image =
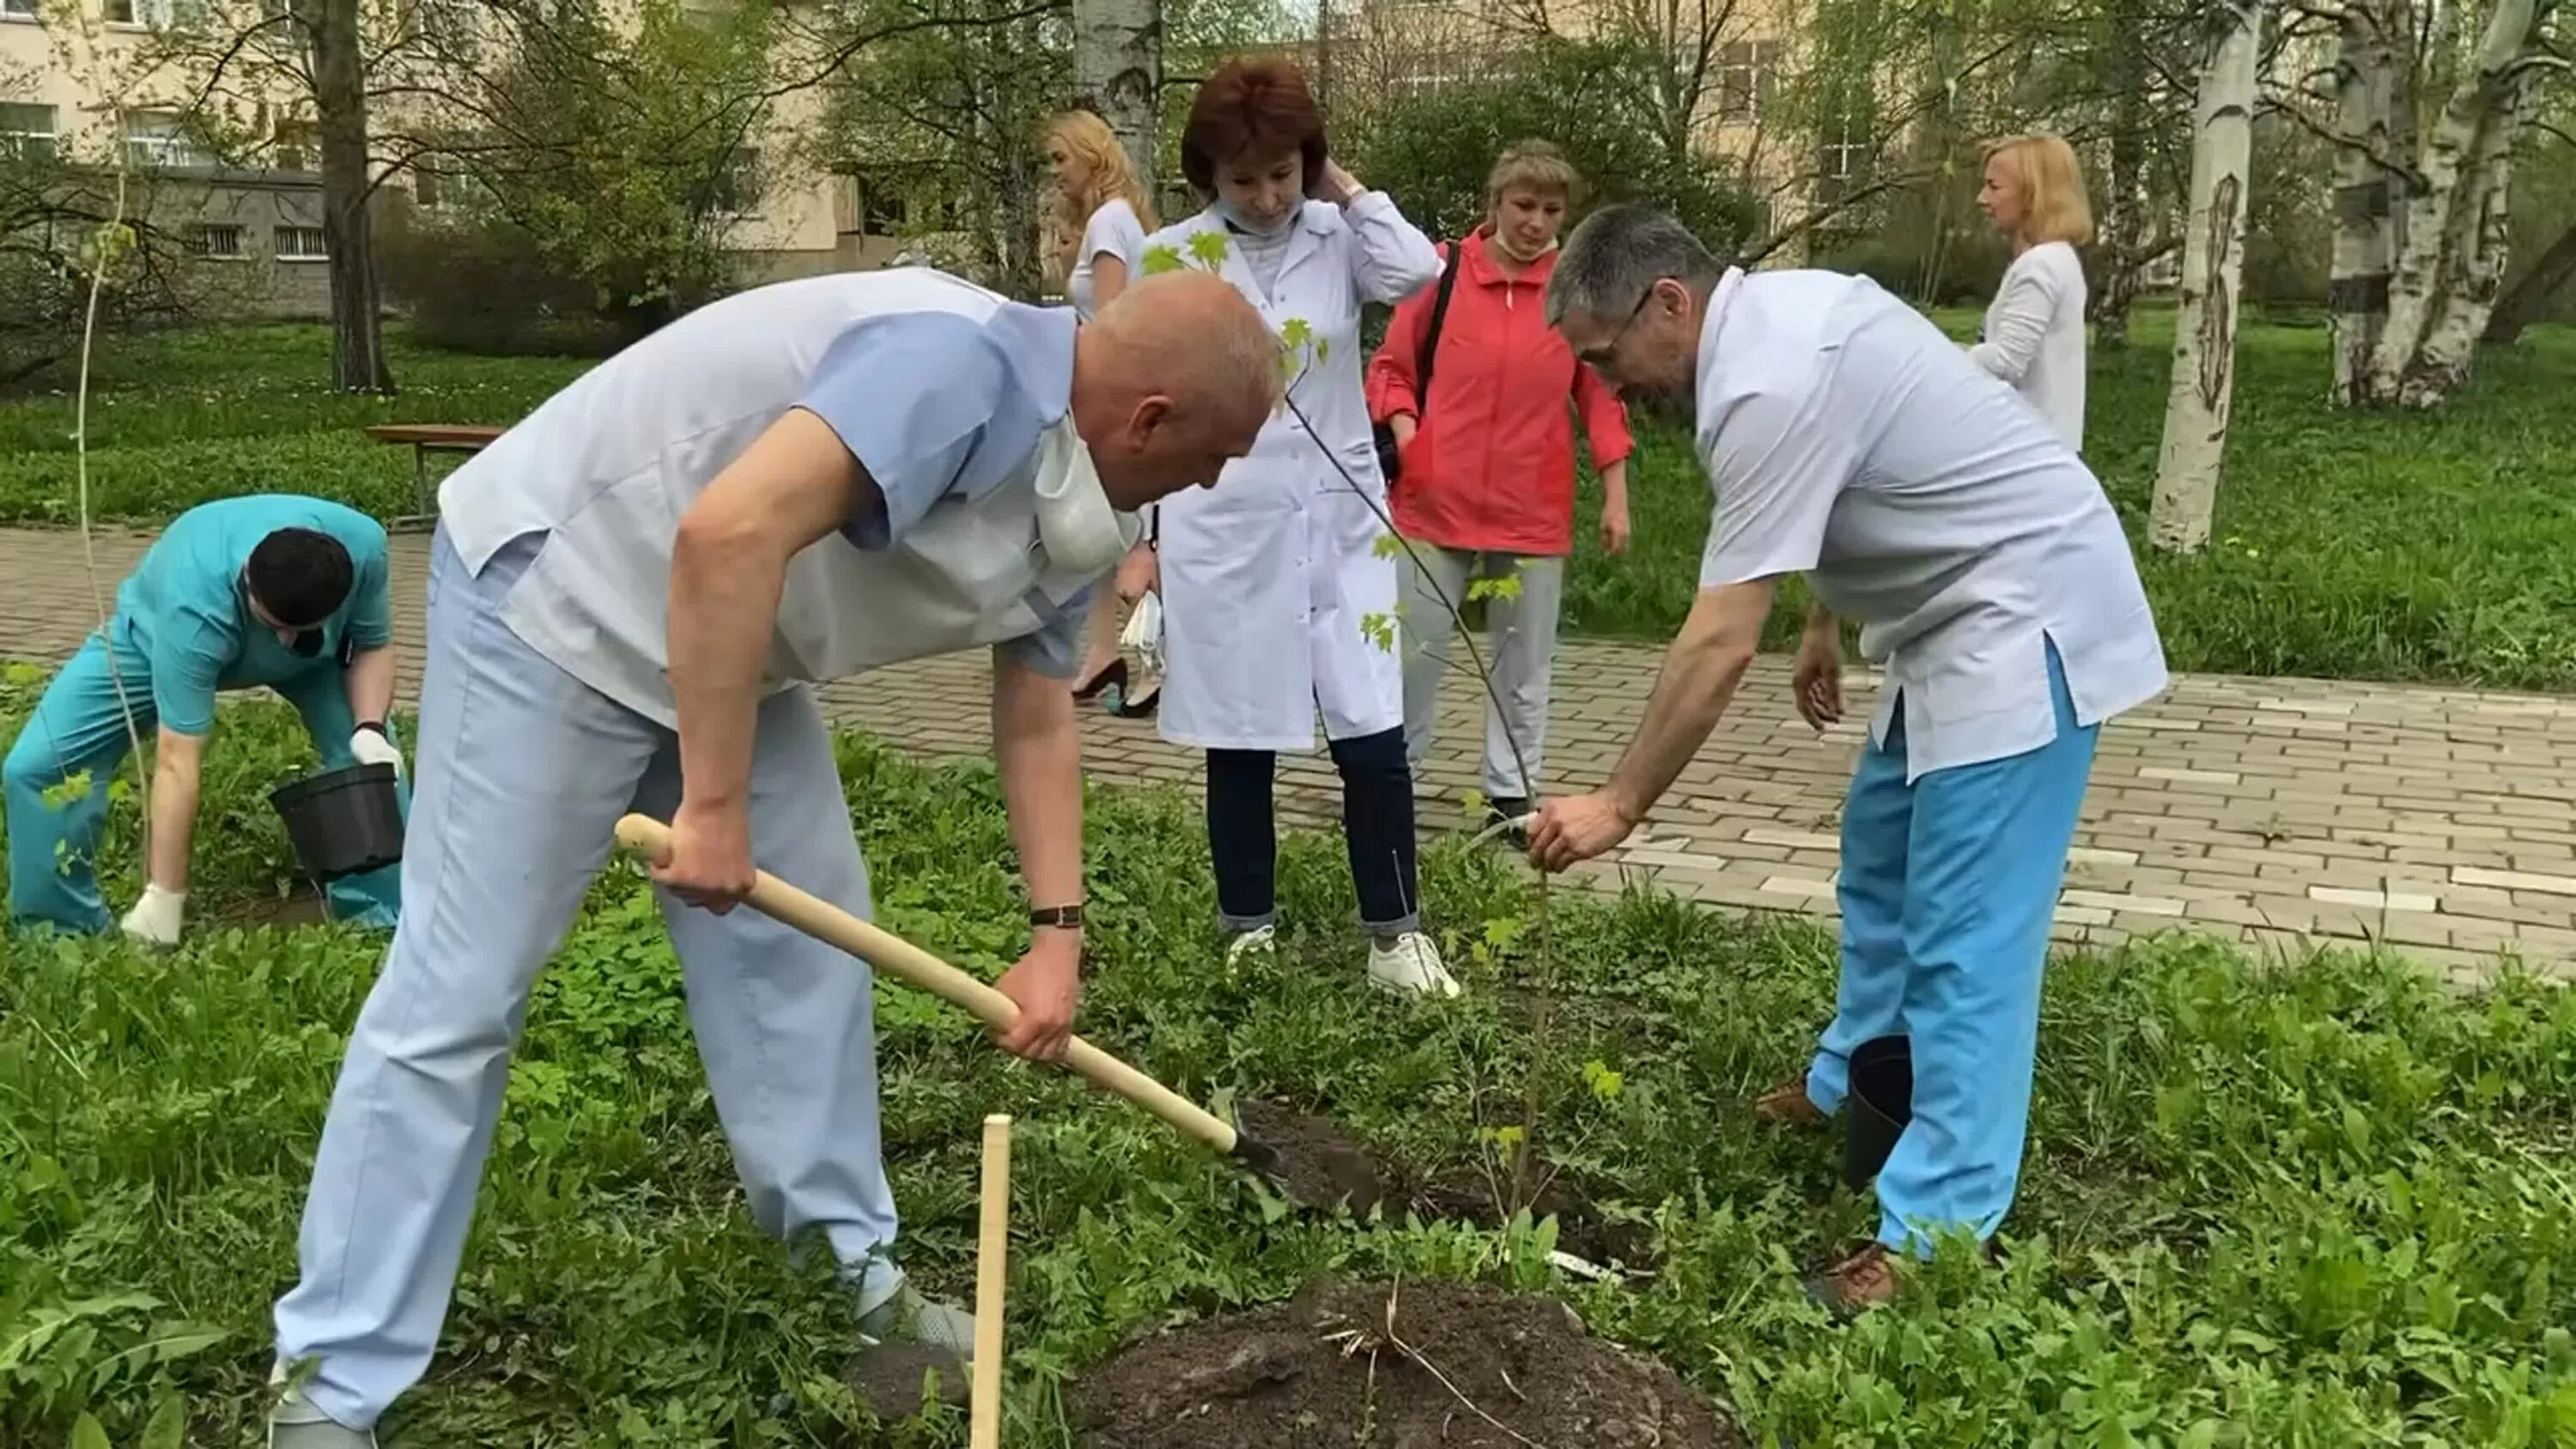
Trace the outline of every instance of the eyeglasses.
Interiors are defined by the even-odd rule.
[[[1629,332],[1633,329],[1648,303],[1654,299],[1659,278],[1656,282],[1650,282],[1623,322],[1607,341],[1585,351],[1580,360],[1597,368],[1613,357]]]

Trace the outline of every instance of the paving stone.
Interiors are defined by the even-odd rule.
[[[2102,947],[2142,931],[2206,930],[2299,960],[2320,944],[2360,947],[2379,937],[2429,965],[2480,981],[2506,950],[2553,974],[2576,970],[2576,699],[2338,681],[2178,676],[2163,697],[2107,723],[2051,934],[2060,941]],[[1821,740],[1789,708],[1786,658],[1766,655],[1750,670],[1735,707],[1619,859],[1589,862],[1561,879],[1588,892],[1645,879],[1694,901],[1831,919],[1840,812],[1853,754],[1877,695],[1874,670],[1847,674],[1850,717]],[[930,759],[989,758],[989,660],[976,652],[905,665],[819,690],[828,717]],[[1542,794],[1596,786],[1625,749],[1660,663],[1661,641],[1567,640],[1560,649]],[[59,660],[96,626],[80,549],[61,531],[0,530],[0,657]],[[1472,829],[1458,802],[1480,786],[1484,703],[1478,683],[1460,669],[1443,685],[1439,732],[1416,786],[1426,832]],[[1205,774],[1201,754],[1163,743],[1154,723],[1084,710],[1086,770],[1094,784],[1144,784],[1194,800]],[[1279,818],[1299,828],[1334,828],[1341,786],[1318,737],[1314,753],[1283,755],[1278,777]],[[392,542],[402,701],[416,700],[428,536],[402,532]],[[101,581],[111,592],[151,536],[109,528],[96,533]]]

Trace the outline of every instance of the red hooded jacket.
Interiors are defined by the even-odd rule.
[[[1572,413],[1580,411],[1596,468],[1626,459],[1633,447],[1621,401],[1545,322],[1543,298],[1558,255],[1552,250],[1508,280],[1488,257],[1486,228],[1454,244],[1464,249],[1433,366],[1432,398],[1426,415],[1417,397],[1417,359],[1436,299],[1437,286],[1426,287],[1395,309],[1384,343],[1367,368],[1366,393],[1372,417],[1380,423],[1405,414],[1422,418],[1414,438],[1403,450],[1391,492],[1393,520],[1406,538],[1456,549],[1558,557],[1571,552],[1575,471]]]

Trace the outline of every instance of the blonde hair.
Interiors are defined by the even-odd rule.
[[[2035,244],[2055,240],[2082,247],[2094,238],[2093,218],[2078,160],[2070,144],[2055,134],[2039,133],[2009,137],[1987,148],[1986,163],[2002,160],[2007,177],[2020,191],[2025,204],[2019,239]]]
[[[1090,110],[1076,109],[1055,117],[1044,130],[1045,138],[1059,143],[1085,163],[1086,179],[1078,195],[1056,187],[1058,219],[1079,237],[1094,213],[1111,199],[1123,199],[1133,209],[1143,230],[1150,233],[1158,229],[1155,210],[1137,177],[1131,160],[1105,121]]]
[[[1543,140],[1529,139],[1513,143],[1501,153],[1490,172],[1486,199],[1489,212],[1497,208],[1505,192],[1516,188],[1560,195],[1569,206],[1575,203],[1581,184],[1581,175],[1556,145]]]

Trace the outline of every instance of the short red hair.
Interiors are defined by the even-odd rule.
[[[1234,59],[1223,64],[1199,86],[1181,137],[1181,165],[1186,180],[1203,195],[1214,195],[1216,168],[1251,149],[1295,150],[1302,159],[1304,188],[1310,191],[1320,178],[1328,152],[1322,120],[1302,70],[1285,59]]]

